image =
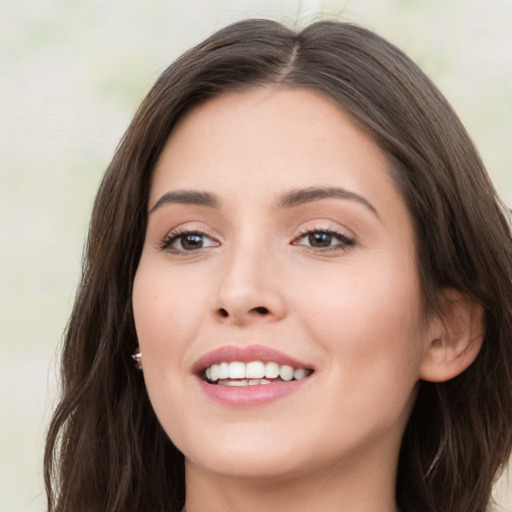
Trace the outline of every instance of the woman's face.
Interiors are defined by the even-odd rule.
[[[133,303],[136,327],[143,359],[144,377],[152,404],[165,431],[186,457],[188,470],[199,469],[210,474],[249,477],[290,476],[322,471],[368,470],[369,465],[393,466],[414,396],[424,350],[429,342],[427,325],[422,315],[411,219],[391,178],[385,154],[340,109],[314,91],[267,87],[220,96],[194,109],[175,127],[155,168],[149,200],[149,219],[144,248],[134,284]]]

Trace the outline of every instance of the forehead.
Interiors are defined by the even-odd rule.
[[[284,189],[317,186],[340,186],[360,195],[368,195],[387,200],[400,200],[390,175],[387,157],[366,133],[359,129],[347,114],[334,102],[311,90],[267,86],[243,92],[232,92],[221,95],[196,107],[183,117],[173,130],[155,167],[150,202],[170,189],[188,188],[213,191],[220,194],[249,193],[254,197],[257,193],[279,194]]]

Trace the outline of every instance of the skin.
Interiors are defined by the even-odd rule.
[[[161,425],[186,458],[187,512],[286,510],[395,511],[394,482],[400,440],[415,397],[416,385],[427,367],[433,369],[431,354],[439,323],[428,322],[422,313],[411,218],[390,176],[388,162],[382,151],[334,104],[315,92],[263,86],[243,93],[229,93],[208,101],[187,114],[173,131],[154,171],[149,203],[150,214],[144,248],[134,283],[133,306],[148,393]],[[315,372],[297,392],[265,404],[241,407],[218,404],[203,393],[191,368],[204,354],[227,345],[266,345],[307,363]],[[291,190],[336,186],[360,197],[326,197],[286,207],[278,201]],[[159,201],[166,193],[191,189],[216,196],[218,206]],[[343,237],[327,236],[328,247],[312,247],[308,231],[320,235],[326,231],[339,232]],[[204,233],[192,250],[178,235],[188,231]],[[170,247],[161,248],[170,235],[175,237]]]

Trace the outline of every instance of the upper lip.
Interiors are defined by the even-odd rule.
[[[196,361],[192,368],[192,372],[199,375],[213,364],[224,362],[230,362],[234,361],[247,363],[252,361],[275,362],[281,365],[289,365],[296,369],[300,368],[313,369],[312,366],[275,349],[265,346],[259,345],[241,346],[227,345],[214,350],[207,353]]]

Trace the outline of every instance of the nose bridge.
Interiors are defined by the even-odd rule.
[[[226,249],[226,256],[223,262],[223,270],[220,275],[218,289],[218,294],[214,307],[216,316],[225,320],[237,323],[247,323],[264,317],[268,320],[281,318],[284,313],[284,299],[278,277],[278,255],[270,240],[266,239],[260,234],[242,229],[243,233],[235,239]]]

